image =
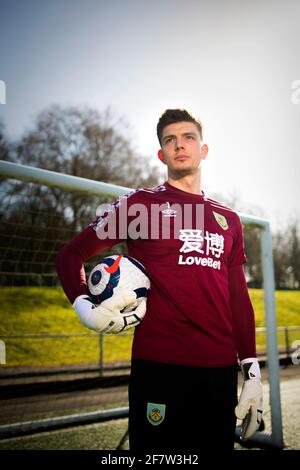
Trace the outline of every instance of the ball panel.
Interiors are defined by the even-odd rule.
[[[120,277],[120,270],[118,266],[113,267],[117,258],[120,258],[116,255],[104,258],[99,264],[94,267],[89,276],[88,281],[88,289],[89,293],[94,303],[99,304],[103,301],[111,297],[114,293],[114,288],[118,285]],[[97,283],[97,279],[100,281]]]
[[[133,312],[136,307],[142,300],[147,298],[150,287],[150,280],[143,265],[137,259],[124,255],[112,255],[102,259],[100,263],[95,266],[88,277],[88,288],[89,294],[94,302],[98,304],[114,295],[123,295],[124,291],[133,291],[136,293],[137,301],[135,305],[130,305],[123,309],[123,316],[122,320],[125,328],[129,324],[135,324],[138,322],[137,315],[133,315],[131,319],[128,317],[128,313]],[[126,318],[124,315],[126,312]]]

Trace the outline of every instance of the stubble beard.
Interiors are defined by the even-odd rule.
[[[177,180],[190,175],[192,175],[197,171],[193,168],[189,168],[185,169],[173,169],[169,171],[169,175],[172,179]]]

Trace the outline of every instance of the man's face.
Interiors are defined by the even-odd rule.
[[[206,158],[207,150],[207,146],[201,146],[201,140],[199,131],[196,125],[191,122],[184,122],[184,121],[168,125],[163,129],[161,142],[162,148],[162,161],[167,165],[170,176],[178,177],[195,173],[198,169],[202,159]]]

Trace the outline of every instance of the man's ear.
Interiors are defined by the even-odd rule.
[[[201,159],[204,160],[207,156],[209,148],[208,148],[207,144],[203,144],[201,148]]]
[[[163,153],[161,149],[159,149],[157,153],[158,158],[163,162],[164,162],[164,160]]]

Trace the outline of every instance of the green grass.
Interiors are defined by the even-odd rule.
[[[65,338],[15,338],[5,338],[6,348],[6,366],[52,366],[74,364],[87,364],[99,362],[99,337],[82,325],[79,320],[69,302],[60,288],[28,287],[29,288],[4,287],[0,288],[1,310],[0,335],[49,334],[85,334],[90,333],[94,336],[87,337]],[[129,361],[132,341],[132,334],[125,336],[107,336],[103,338],[103,362]]]
[[[277,323],[278,326],[300,326],[300,291],[276,291],[275,294],[276,305]],[[262,289],[249,289],[250,296],[254,307],[255,315],[256,327],[261,327],[265,326],[265,321],[263,291]],[[257,350],[265,350],[266,346],[265,333],[258,332],[256,338]],[[294,341],[300,339],[300,330],[298,330],[289,332],[289,341],[290,345]],[[285,348],[285,336],[284,332],[280,331],[278,333],[278,342],[279,348]]]
[[[28,287],[0,287],[1,308],[0,335],[49,334],[66,334],[89,333],[90,331],[81,325],[74,311],[60,288]],[[80,364],[97,363],[99,359],[99,336],[77,338],[5,339],[6,347],[6,366],[51,366],[67,364]],[[300,291],[276,291],[277,319],[279,326],[295,326],[300,325]],[[104,336],[104,362],[129,361],[132,341],[132,334],[125,336]],[[249,289],[250,295],[254,306],[256,321],[256,326],[264,326],[264,312],[263,291],[259,289]],[[258,333],[257,338],[258,349],[265,349],[264,335]],[[291,334],[291,341],[299,338],[300,330]],[[279,345],[284,345],[284,334],[279,334]]]
[[[300,291],[276,291],[275,294],[276,304],[277,322],[278,326],[300,326]],[[249,289],[250,296],[252,301],[255,313],[256,325],[258,327],[265,326],[264,319],[264,308],[263,289]]]

